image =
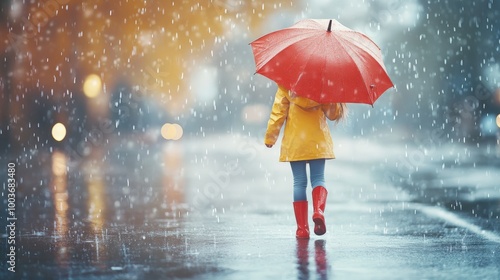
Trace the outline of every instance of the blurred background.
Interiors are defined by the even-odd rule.
[[[151,2],[147,1],[93,1],[49,0],[45,1],[5,0],[1,2],[0,117],[0,135],[2,151],[21,152],[44,147],[63,146],[76,150],[82,139],[92,139],[119,133],[147,136],[157,140],[165,123],[176,123],[183,129],[184,137],[202,136],[208,133],[246,132],[259,134],[265,126],[276,85],[254,74],[253,58],[248,43],[266,33],[289,26],[303,18],[335,18],[348,27],[366,33],[382,48],[385,62],[396,87],[387,92],[374,108],[354,105],[350,119],[340,132],[352,135],[391,135],[395,137],[413,138],[438,130],[444,134],[432,140],[457,143],[496,142],[499,134],[500,114],[500,65],[498,59],[500,31],[499,2],[494,0],[464,1],[350,1],[245,1],[231,0]],[[66,131],[64,141],[56,141],[51,132],[55,123],[61,123]]]
[[[71,259],[70,248],[88,250],[89,260],[99,266],[103,259],[111,261],[121,257],[122,244],[98,247],[108,234],[119,235],[123,228],[146,227],[144,234],[156,230],[167,238],[167,231],[178,233],[172,237],[182,250],[187,241],[178,236],[180,214],[195,209],[217,217],[233,206],[247,203],[254,187],[258,185],[288,203],[290,195],[288,167],[277,163],[279,149],[263,149],[263,138],[276,87],[272,82],[254,73],[255,66],[249,43],[266,33],[289,26],[304,18],[334,18],[349,28],[365,33],[380,46],[388,72],[394,84],[373,106],[359,104],[351,105],[347,121],[331,127],[338,159],[328,163],[332,171],[327,176],[338,188],[334,199],[371,199],[389,201],[401,190],[410,197],[409,201],[441,206],[451,211],[461,211],[476,220],[480,227],[499,232],[500,188],[498,184],[500,154],[500,1],[496,0],[405,0],[285,0],[248,1],[238,0],[183,0],[161,1],[125,0],[106,1],[96,0],[0,0],[0,178],[6,183],[7,161],[16,161],[18,212],[25,251],[22,262],[43,261],[46,253],[60,265]],[[3,183],[1,206],[6,210],[6,187]],[[39,254],[28,253],[43,248],[49,251]],[[69,239],[54,239],[49,236],[65,236]],[[44,236],[47,245],[37,245]],[[262,203],[260,198],[249,203]]]

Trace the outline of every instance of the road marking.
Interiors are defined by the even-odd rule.
[[[425,206],[418,204],[410,204],[409,206],[417,210],[419,210],[425,214],[432,217],[439,218],[445,221],[458,227],[462,227],[488,240],[496,243],[500,243],[500,236],[494,232],[482,229],[478,226],[471,223],[448,211],[445,210],[438,207]]]

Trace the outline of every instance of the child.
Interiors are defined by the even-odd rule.
[[[296,238],[309,238],[308,211],[308,204],[306,192],[307,182],[306,164],[309,162],[312,191],[313,207],[314,211],[313,218],[315,224],[314,233],[322,236],[326,231],[324,212],[327,195],[324,176],[325,159],[334,159],[333,144],[326,118],[338,121],[345,116],[346,108],[345,104],[338,103],[320,104],[307,98],[295,96],[291,91],[279,86],[276,94],[265,137],[265,144],[269,149],[275,144],[282,126],[286,122],[282,141],[280,157],[280,162],[290,162],[294,180],[293,204],[297,225]]]

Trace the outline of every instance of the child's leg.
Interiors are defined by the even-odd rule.
[[[322,235],[326,232],[326,228],[324,216],[324,211],[328,192],[324,186],[325,184],[324,174],[325,164],[325,159],[315,160],[310,161],[311,184],[313,188],[312,194],[314,215],[313,213],[313,220],[315,224],[314,232],[318,235]]]
[[[308,211],[308,204],[306,192],[307,183],[306,162],[304,161],[298,161],[294,162],[290,162],[294,179],[294,194],[293,192],[294,201],[293,203],[295,216],[297,224],[296,237],[299,238],[309,238]]]
[[[324,172],[325,168],[325,159],[319,159],[315,160],[309,160],[310,170],[311,184],[312,188],[314,188],[318,186],[325,186]]]
[[[294,182],[293,186],[294,190],[293,195],[294,201],[307,201],[306,189],[307,185],[307,184],[306,161],[295,161],[290,163],[293,175]]]

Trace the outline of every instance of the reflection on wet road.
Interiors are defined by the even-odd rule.
[[[459,201],[462,212],[490,207],[493,215],[469,215],[443,205],[419,201],[411,190],[389,184],[371,167],[365,176],[352,179],[365,166],[374,166],[371,158],[355,162],[362,150],[354,152],[345,144],[338,160],[329,162],[327,178],[332,195],[325,213],[329,216],[328,233],[320,238],[315,236],[310,240],[296,240],[290,188],[291,176],[288,166],[276,162],[277,151],[264,150],[258,139],[240,136],[222,142],[217,136],[203,141],[166,142],[146,145],[132,141],[94,148],[85,158],[75,158],[60,150],[40,151],[30,157],[19,157],[18,218],[18,271],[13,275],[4,269],[0,273],[3,279],[71,279],[306,279],[396,279],[401,276],[406,279],[459,277],[470,275],[479,279],[496,279],[500,274],[500,243],[498,223],[498,196],[487,201]],[[422,190],[427,196],[433,192]]]

